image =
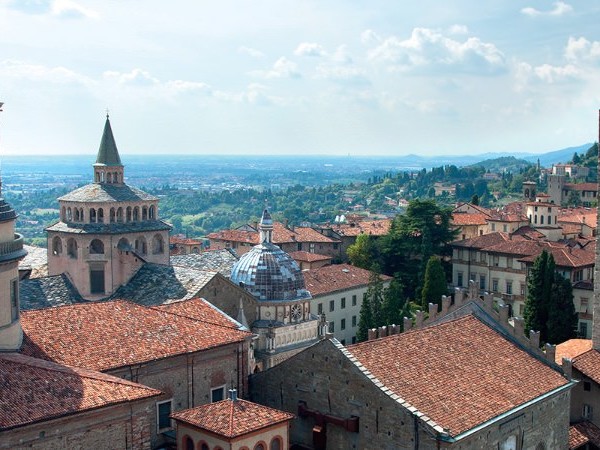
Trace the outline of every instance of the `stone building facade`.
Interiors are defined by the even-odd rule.
[[[119,155],[108,116],[107,117],[96,162],[93,166],[94,182],[77,189],[59,198],[60,221],[47,228],[48,252],[48,272],[50,276],[66,273],[84,299],[98,299],[107,297],[128,280],[145,262],[169,265],[169,225],[158,218],[158,198],[127,185],[124,180],[124,168]]]

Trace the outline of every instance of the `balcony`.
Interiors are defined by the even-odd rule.
[[[23,248],[23,238],[20,234],[16,233],[14,235],[14,240],[0,243],[0,262],[14,260],[24,257],[27,253]]]

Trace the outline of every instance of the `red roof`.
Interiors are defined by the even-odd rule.
[[[588,421],[585,421],[569,426],[569,450],[576,450],[589,443],[593,444],[596,447],[600,447],[600,429],[592,423]]]
[[[169,240],[171,244],[193,245],[202,245],[201,241],[195,239],[182,237],[178,236],[171,236]]]
[[[451,223],[456,226],[477,225],[486,225],[489,217],[487,214],[477,213],[466,213],[456,212],[452,214],[452,219]]]
[[[297,251],[291,252],[288,255],[297,261],[307,262],[324,261],[330,260],[333,258],[331,256],[312,253],[305,251]]]
[[[314,269],[303,272],[305,280],[306,289],[310,292],[313,297],[320,295],[324,295],[336,291],[345,290],[368,285],[371,276],[371,272],[367,270],[347,264],[335,264]],[[382,281],[389,281],[393,278],[386,275],[381,275]]]
[[[391,219],[382,219],[384,220],[364,221],[354,222],[347,224],[341,224],[332,226],[332,230],[343,236],[357,236],[360,234],[366,234],[376,236],[386,235],[388,233],[391,226]]]
[[[562,364],[562,357],[572,359],[586,352],[592,348],[592,339],[570,339],[556,346],[555,353],[555,360],[558,365]]]
[[[202,298],[196,298],[192,299],[157,306],[154,308],[171,313],[198,320],[208,324],[213,324],[225,327],[239,329],[239,324],[233,321],[231,317],[220,311],[208,301]]]
[[[134,364],[138,364],[181,354],[200,351],[244,340],[251,333],[169,313],[159,308],[150,308],[124,301],[109,301],[69,305],[39,310],[23,311],[21,319],[24,335],[22,353],[68,365],[102,371]]]
[[[293,419],[295,415],[240,399],[235,400],[227,399],[222,401],[204,405],[174,413],[171,417],[176,420],[192,425],[228,438],[232,438],[240,436]]]
[[[0,385],[1,389],[0,402],[0,430],[13,428],[112,405],[144,399],[160,395],[160,391],[112,376],[85,369],[70,367],[15,353],[0,353]]]
[[[426,328],[348,346],[347,350],[388,389],[455,436],[471,429],[483,423],[569,383],[560,373],[534,357],[474,316],[470,315]]]
[[[286,243],[299,242],[331,243],[339,241],[330,238],[309,227],[297,227],[293,230],[286,227],[280,222],[274,222],[273,227],[272,242],[277,245]],[[260,235],[258,231],[241,230],[238,229],[234,230],[223,230],[208,234],[209,239],[226,241],[253,244],[254,245],[258,244]]]

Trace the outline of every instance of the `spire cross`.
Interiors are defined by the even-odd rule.
[[[106,117],[109,118],[109,110],[110,109],[106,108]]]

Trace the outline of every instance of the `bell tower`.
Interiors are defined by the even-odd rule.
[[[26,254],[23,245],[23,239],[21,235],[15,233],[15,224],[17,215],[10,205],[2,198],[0,181],[0,351],[17,351],[21,346],[23,335],[19,317],[19,286],[18,263]],[[4,104],[0,102],[0,113]]]

